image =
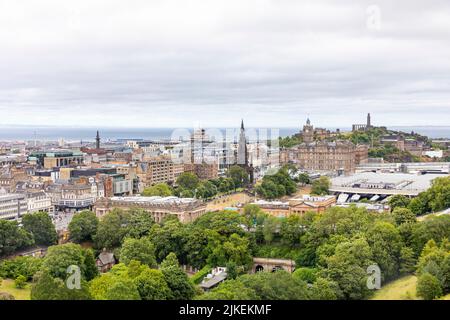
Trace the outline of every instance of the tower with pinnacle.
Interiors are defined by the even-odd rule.
[[[242,119],[241,124],[240,133],[239,138],[237,154],[237,165],[241,166],[248,174],[250,183],[253,183],[254,179],[254,173],[253,166],[249,163],[249,159],[247,143],[245,132],[245,129],[243,120]]]
[[[96,140],[96,149],[100,149],[100,137],[99,132],[97,129]]]

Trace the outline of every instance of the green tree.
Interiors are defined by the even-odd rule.
[[[196,190],[196,197],[198,198],[205,199],[209,199],[215,196],[215,194],[216,196],[218,191],[216,186],[212,183],[209,181],[203,181],[205,182],[201,182]]]
[[[429,202],[429,206],[432,212],[438,212],[450,208],[450,177],[440,177],[432,180],[432,185],[426,192],[428,195]]]
[[[90,300],[91,298],[89,293],[88,284],[83,279],[81,282],[81,289],[69,289],[64,281],[60,278],[54,277],[49,273],[45,271],[40,271],[34,276],[31,292],[31,300]]]
[[[202,228],[197,227],[189,225],[185,233],[184,242],[182,247],[182,251],[186,254],[186,260],[187,264],[200,269],[205,265],[209,254],[206,249],[208,245],[209,241],[209,231]]]
[[[297,179],[298,181],[299,182],[304,185],[309,184],[311,181],[309,175],[306,173],[303,173],[299,174],[299,175]]]
[[[164,276],[164,278],[171,292],[169,299],[176,300],[187,300],[192,299],[195,293],[195,290],[192,284],[189,280],[186,274],[180,267],[176,255],[172,252],[167,256],[161,264],[161,270]]]
[[[232,178],[221,178],[220,182],[218,186],[218,190],[223,193],[231,191],[235,189],[235,187],[234,182]]]
[[[292,215],[282,220],[280,231],[281,237],[283,244],[291,247],[296,246],[300,244],[300,237],[304,234],[304,230],[305,226],[303,225],[302,218],[297,215]]]
[[[97,268],[96,261],[94,255],[93,250],[88,248],[89,249],[85,249],[82,251],[83,255],[84,274],[87,281],[89,281],[93,279],[99,275],[98,266]]]
[[[25,288],[27,279],[25,276],[21,275],[19,275],[15,280],[15,287],[19,289],[21,289]]]
[[[279,220],[275,217],[269,216],[268,215],[264,221],[263,229],[263,233],[264,241],[268,244],[272,243],[273,240],[275,236],[275,234],[280,224]]]
[[[53,246],[49,247],[46,255],[43,262],[43,268],[49,272],[52,277],[57,277],[64,280],[67,276],[67,268],[72,265],[79,266],[84,276],[86,277],[86,268],[84,250],[77,244],[68,243],[66,244]]]
[[[143,196],[148,196],[148,197],[152,196],[156,196],[167,197],[172,195],[173,193],[169,185],[165,183],[160,183],[153,186],[147,187],[143,190],[142,195]]]
[[[155,267],[156,265],[155,250],[154,246],[148,238],[132,239],[134,238],[127,238],[124,242],[120,251],[120,261],[127,265],[133,260],[138,261],[151,267]]]
[[[335,254],[327,258],[327,268],[323,269],[320,276],[337,283],[340,291],[345,299],[358,300],[363,299],[368,297],[370,293],[366,284],[368,276],[366,272],[368,266],[372,264],[372,254],[371,249],[366,240],[362,238],[359,238],[338,244],[336,247]]]
[[[237,279],[245,285],[245,287],[249,288],[255,291],[258,297],[263,300],[305,300],[309,299],[309,294],[306,282],[293,278],[291,274],[283,270],[282,270],[271,273],[269,272],[261,272],[254,274],[241,276]]]
[[[396,207],[392,212],[393,217],[396,224],[399,225],[406,223],[412,223],[416,222],[416,217],[414,213],[409,209],[402,207]]]
[[[415,226],[412,231],[411,238],[411,246],[417,253],[421,252],[423,248],[428,241],[432,239],[439,245],[443,239],[450,239],[450,215],[441,215],[439,216],[432,216],[428,217],[423,221]]]
[[[377,263],[382,271],[382,276],[383,280],[388,280],[397,276],[399,271],[399,262],[400,252],[402,248],[402,239],[397,229],[391,224],[387,222],[377,221],[374,226],[369,229],[366,235],[368,244],[370,245],[373,256],[373,260]]]
[[[127,279],[120,279],[115,281],[112,285],[107,291],[105,296],[106,300],[140,300],[140,296],[138,291],[135,285],[131,280]]]
[[[231,178],[233,181],[235,189],[236,188],[245,186],[249,181],[249,177],[247,172],[240,166],[236,165],[234,165],[229,168],[227,172],[227,177]]]
[[[190,190],[195,190],[199,184],[200,182],[199,178],[193,173],[187,172],[185,172],[178,177],[176,182],[179,187],[183,189]]]
[[[98,227],[97,232],[94,238],[95,246],[99,249],[113,249],[121,246],[121,244],[128,231],[127,226],[128,228],[130,216],[128,212],[118,209],[114,209],[103,217],[99,223]]]
[[[254,204],[246,204],[243,208],[243,215],[245,218],[245,224],[247,227],[247,231],[249,231],[251,227],[253,227],[256,222],[257,217],[263,213],[261,209],[258,205]]]
[[[448,281],[447,277],[448,271],[448,259],[446,260],[447,257],[450,256],[450,242],[446,239],[444,239],[439,247],[437,245],[435,241],[433,240],[428,241],[421,253],[419,260],[417,264],[417,274],[420,275],[425,273],[429,273],[438,279],[444,292],[446,292],[445,290],[448,286]]]
[[[443,261],[441,265],[441,270],[443,279],[442,283],[443,289],[445,293],[449,293],[450,291],[450,254],[447,254]]]
[[[409,198],[403,195],[394,195],[390,197],[389,196],[388,204],[390,207],[392,213],[396,208],[406,208],[409,206],[410,200]]]
[[[441,297],[442,295],[442,290],[441,285],[438,279],[434,276],[428,273],[424,273],[418,278],[417,285],[417,295],[421,297],[426,300],[430,300]]]
[[[130,271],[128,267],[121,263],[114,266],[111,271],[93,279],[89,285],[89,290],[90,294],[94,300],[140,300],[140,296],[136,285],[134,279],[142,273],[145,270],[149,269],[148,266],[143,266],[137,263],[137,268],[139,271],[135,273],[136,270]],[[134,274],[134,278],[130,277],[130,274]]]
[[[225,266],[227,263],[232,262],[239,266],[247,266],[252,261],[252,257],[249,249],[250,241],[245,237],[240,236],[237,234],[232,234],[228,239],[224,241],[220,239],[215,243],[214,248],[209,256],[207,261],[209,265],[220,266]]]
[[[276,183],[270,180],[266,180],[256,187],[256,191],[258,195],[262,196],[263,198],[271,200],[283,195],[278,192],[283,191],[278,189],[278,187]]]
[[[139,238],[144,237],[149,235],[151,227],[155,224],[153,217],[146,211],[142,209],[137,208],[133,208],[128,211],[129,216],[128,219],[128,223],[126,233],[126,237],[130,237],[138,239]]]
[[[314,268],[301,267],[301,268],[296,269],[292,275],[295,278],[304,281],[308,283],[313,283],[316,281],[318,270]]]
[[[243,283],[236,279],[237,280],[228,280],[223,282],[217,287],[212,290],[201,295],[195,298],[201,300],[258,300],[259,298],[254,290],[245,286]]]
[[[177,219],[166,221],[162,226],[155,224],[150,231],[149,237],[154,245],[155,249],[156,258],[158,262],[162,261],[169,253],[173,252],[182,257],[182,261],[186,260],[184,249],[187,237],[186,236],[186,227],[179,221]]]
[[[36,244],[41,245],[54,245],[57,241],[57,234],[55,228],[49,215],[45,212],[39,212],[31,214],[25,214],[22,218],[23,229],[32,234]]]
[[[428,194],[426,192],[422,192],[416,197],[411,200],[408,206],[409,209],[416,215],[422,215],[431,211],[430,207],[429,206]]]
[[[0,277],[14,279],[21,275],[25,276],[27,281],[32,279],[33,275],[41,269],[42,265],[42,259],[40,258],[29,256],[20,256],[12,259],[5,259],[0,262]]]
[[[236,263],[232,262],[230,262],[226,264],[227,279],[236,279],[239,273],[238,274],[238,269]]]
[[[151,269],[147,269],[134,279],[137,289],[142,300],[167,300],[171,296],[171,292],[168,286],[162,271],[158,270]]]
[[[329,189],[331,186],[331,182],[329,178],[325,176],[321,176],[321,177],[313,181],[312,184],[311,194],[318,195],[325,195],[329,193]]]
[[[402,247],[400,254],[400,274],[404,275],[413,273],[415,271],[416,263],[415,253],[414,252],[411,248],[407,247]]]
[[[73,242],[80,243],[86,241],[92,241],[95,234],[96,234],[98,225],[99,223],[98,219],[95,214],[91,211],[87,210],[83,210],[75,215],[74,216],[68,226],[69,234],[70,232],[70,237]]]
[[[338,284],[335,282],[319,277],[313,284],[310,290],[311,292],[311,299],[316,300],[337,300],[341,298],[341,293]]]
[[[117,276],[110,272],[111,273],[106,273],[102,274],[98,277],[94,278],[89,284],[89,290],[90,294],[94,300],[107,300],[107,295],[106,297],[107,292],[113,285],[117,280]]]
[[[245,218],[241,215],[228,211],[223,211],[221,212],[210,212],[206,213],[194,221],[193,226],[207,230],[215,231],[222,236],[227,237],[234,233],[244,236],[246,234],[241,226],[245,223]]]

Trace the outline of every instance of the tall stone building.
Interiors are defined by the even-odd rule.
[[[363,146],[357,146],[348,141],[338,141],[334,142],[318,141],[308,143],[303,143],[295,147],[283,151],[280,161],[284,163],[290,163],[294,164],[301,169],[319,171],[340,171],[347,174],[355,171],[356,165],[363,161],[367,161],[367,147]]]
[[[180,163],[176,163],[168,156],[162,156],[149,159],[142,162],[138,163],[136,170],[136,174],[139,178],[139,180],[142,185],[141,187],[144,187],[161,183],[166,183],[171,184],[175,183],[177,179],[184,171],[184,164]]]
[[[311,123],[310,119],[308,118],[306,123],[303,127],[302,132],[301,130],[300,135],[302,138],[303,142],[308,143],[310,143],[316,140],[323,140],[329,137],[331,133],[330,131],[324,128],[314,128],[314,127]]]
[[[367,131],[372,128],[371,120],[371,116],[369,112],[367,115],[367,119],[366,124],[353,124],[352,127],[352,131]]]
[[[313,126],[312,126],[309,118],[308,118],[306,123],[303,127],[302,133],[301,135],[304,143],[310,143],[314,141],[314,130]]]
[[[248,173],[249,177],[249,182],[252,183],[254,182],[254,169],[252,165],[249,161],[249,156],[246,136],[245,131],[244,123],[242,119],[241,124],[241,126],[239,139],[236,160],[237,158],[237,165],[241,166]]]
[[[100,140],[101,140],[100,138],[99,131],[97,131],[96,138],[96,149],[100,149]]]

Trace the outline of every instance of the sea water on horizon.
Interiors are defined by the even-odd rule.
[[[102,138],[106,140],[125,139],[149,139],[153,140],[170,139],[172,133],[176,128],[83,128],[61,127],[4,127],[0,126],[0,141],[28,140],[55,141],[62,139],[69,141],[93,141],[98,129]],[[392,126],[387,129],[409,132],[413,131],[420,134],[425,135],[431,138],[450,138],[450,126],[422,127]],[[290,136],[300,131],[300,128],[279,128],[279,134],[283,137]],[[339,128],[343,131],[349,131],[351,128]],[[221,131],[225,133],[226,129],[222,128]],[[331,131],[337,128],[330,128]],[[185,128],[191,131],[191,128]]]
[[[9,127],[5,128],[0,126],[0,141],[16,141],[25,140],[52,141],[57,141],[60,139],[67,141],[94,141],[98,129],[102,140],[131,139],[166,140],[170,139],[175,129],[186,129],[191,133],[193,128],[81,128],[59,127]],[[279,135],[283,137],[292,135],[299,132],[300,128],[279,128]],[[218,128],[225,134],[227,129],[223,128]],[[267,134],[270,136],[269,128]],[[230,128],[236,130],[239,128]]]

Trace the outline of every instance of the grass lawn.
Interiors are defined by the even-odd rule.
[[[14,296],[16,300],[30,300],[30,297],[31,285],[29,284],[28,283],[24,289],[19,289],[15,288],[14,281],[15,280],[8,279],[4,279],[2,283],[0,285],[0,292],[6,292]]]
[[[393,281],[385,285],[379,290],[376,292],[372,298],[372,300],[417,300],[418,298],[416,295],[416,287],[417,277],[412,275],[406,276]]]

